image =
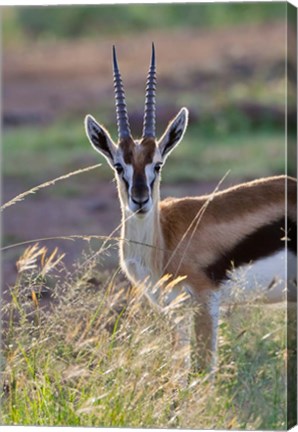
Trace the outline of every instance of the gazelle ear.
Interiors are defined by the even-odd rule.
[[[158,143],[159,148],[162,156],[164,160],[166,159],[169,154],[179,143],[182,139],[188,124],[188,111],[186,108],[182,108],[173,120],[169,124],[166,130],[163,135],[160,139]]]
[[[107,160],[112,167],[114,159],[117,148],[106,129],[97,123],[97,121],[90,115],[85,116],[85,130],[88,138],[90,142],[94,149],[103,155]]]

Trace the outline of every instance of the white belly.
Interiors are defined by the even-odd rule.
[[[221,299],[223,304],[247,303],[253,301],[258,301],[270,303],[280,302],[285,300],[296,301],[297,297],[297,288],[296,284],[297,276],[297,265],[296,256],[290,252],[280,251],[273,255],[246,265],[239,267],[230,273],[230,279],[221,285]],[[169,292],[165,293],[165,284],[160,283],[159,276],[153,274],[146,262],[141,258],[134,257],[122,261],[122,267],[129,278],[134,284],[138,285],[153,304],[161,308],[165,307],[175,300],[183,293],[187,284],[179,284],[173,287]]]
[[[297,270],[296,263],[296,256],[290,252],[288,254],[283,250],[273,255],[236,269],[230,273],[230,279],[222,285],[222,299],[224,303],[243,303],[248,301],[257,300],[272,303],[283,301],[287,299],[294,301],[297,296],[296,277]]]

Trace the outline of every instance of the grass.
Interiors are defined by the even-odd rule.
[[[1,211],[5,210],[4,209],[21,201],[27,196],[31,194],[34,194],[41,189],[43,189],[53,185],[57,183],[58,181],[65,180],[71,177],[94,169],[99,167],[101,165],[99,164],[95,164],[97,165],[90,166],[61,176],[55,179],[48,181],[22,193],[12,199],[1,206]]]
[[[31,425],[121,427],[169,427],[205,429],[286,429],[285,354],[285,307],[234,306],[225,311],[220,327],[218,371],[214,383],[208,374],[191,374],[187,385],[180,385],[183,377],[185,383],[189,372],[182,366],[185,353],[176,351],[173,341],[174,318],[191,313],[191,307],[170,308],[163,316],[150,307],[142,295],[142,287],[129,287],[117,270],[108,273],[102,270],[105,257],[115,245],[111,239],[100,248],[86,238],[86,250],[69,271],[63,266],[63,257],[57,250],[49,251],[38,245],[26,249],[16,263],[18,274],[15,284],[10,287],[11,302],[2,306],[1,313],[4,322],[1,364],[1,423],[8,425]],[[52,293],[51,308],[43,308],[45,293]]]
[[[164,180],[172,182],[180,181],[217,179],[225,174],[229,168],[233,166],[231,176],[237,178],[262,176],[284,172],[285,140],[283,131],[267,128],[255,131],[251,128],[246,131],[236,129],[233,133],[223,125],[218,125],[211,134],[209,130],[203,132],[197,124],[191,124],[187,131],[183,142],[170,157],[163,175]],[[83,164],[103,162],[102,166],[98,172],[99,178],[111,178],[110,169],[104,159],[96,154],[87,140],[82,123],[77,121],[72,123],[66,123],[61,122],[47,127],[21,127],[4,131],[3,138],[3,158],[5,162],[2,168],[4,176],[23,179],[28,184],[29,180],[36,182],[36,178],[40,180],[59,173],[79,169]],[[112,127],[112,136],[117,136]]]
[[[235,306],[226,311],[220,326],[219,351],[219,369],[214,383],[204,374],[193,375],[188,386],[181,386],[181,376],[187,373],[181,366],[184,354],[175,352],[172,336],[171,308],[166,315],[161,315],[148,305],[138,287],[130,289],[117,270],[113,273],[105,273],[99,266],[105,252],[95,254],[90,246],[70,271],[65,270],[59,251],[52,252],[36,245],[24,251],[17,263],[18,275],[15,285],[11,287],[11,303],[3,307],[2,312],[7,324],[4,328],[1,375],[2,383],[1,425],[52,425],[116,427],[171,427],[201,429],[286,429],[285,386],[285,311],[283,307],[259,307],[250,305],[245,307]],[[52,311],[42,309],[38,292],[50,289],[54,299]],[[174,312],[179,315],[192,312],[182,306]]]
[[[103,5],[99,6],[46,7],[48,8],[34,7],[4,8],[3,15],[3,28],[4,42],[13,41],[20,41],[25,38],[56,39],[98,36],[98,28],[102,34],[140,33],[149,30],[181,28],[206,27],[214,28],[251,23],[267,23],[285,18],[286,6],[283,2],[277,2],[269,6],[265,3],[245,4],[206,4],[130,5]]]

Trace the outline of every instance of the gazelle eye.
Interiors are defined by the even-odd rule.
[[[114,167],[118,174],[121,174],[123,172],[123,168],[121,164],[118,163],[114,165]]]
[[[154,168],[156,172],[159,172],[161,170],[162,164],[161,163],[157,163],[155,166],[155,168]]]

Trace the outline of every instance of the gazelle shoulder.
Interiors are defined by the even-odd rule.
[[[268,177],[241,183],[223,190],[197,197],[171,198],[167,198],[160,202],[160,214],[162,224],[184,225],[196,217],[199,212],[204,209],[204,216],[201,223],[211,222],[215,223],[219,221],[238,219],[248,214],[252,214],[264,213],[264,209],[268,208],[270,220],[270,215],[274,218],[278,213],[281,217],[285,210],[285,201],[286,193],[291,207],[296,206],[296,199],[297,183],[295,179],[282,175],[280,176]]]

